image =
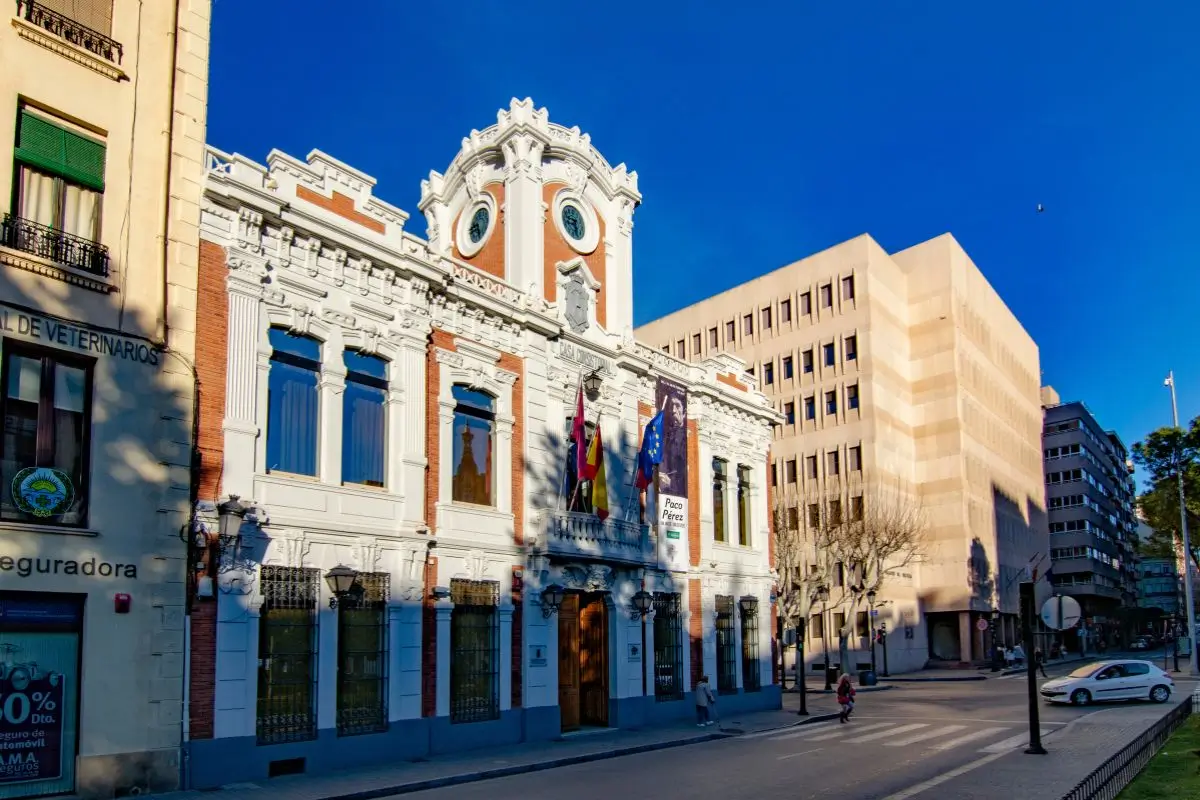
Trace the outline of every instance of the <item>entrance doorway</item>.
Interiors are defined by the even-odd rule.
[[[583,727],[607,727],[609,691],[608,680],[609,664],[607,607],[604,593],[570,593],[565,594],[559,613],[559,700],[562,729],[565,733]]]

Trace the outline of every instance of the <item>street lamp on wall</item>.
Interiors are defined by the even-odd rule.
[[[231,547],[235,550],[239,548],[241,543],[241,527],[249,508],[240,502],[239,495],[230,495],[228,500],[218,505],[218,530],[215,542],[210,542],[217,545],[221,553],[227,552]]]
[[[603,380],[599,369],[595,369],[582,378],[583,387],[589,395],[594,395],[600,391]]]
[[[332,595],[329,600],[330,609],[336,609],[339,603],[349,594],[358,578],[358,572],[352,568],[342,565],[337,565],[324,576]]]
[[[543,588],[540,597],[540,601],[544,618],[548,618],[560,610],[564,597],[564,590],[562,586],[556,584],[552,584]]]
[[[744,595],[739,600],[739,606],[743,616],[748,617],[756,616],[758,611],[758,599],[750,595]]]
[[[635,593],[631,599],[633,607],[631,614],[632,620],[644,620],[651,610],[653,603],[653,594],[643,589]]]

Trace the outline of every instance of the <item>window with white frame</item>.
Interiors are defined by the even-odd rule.
[[[494,473],[493,456],[496,421],[496,401],[493,396],[461,384],[455,384],[452,389],[455,402],[453,427],[452,482],[452,498],[454,502],[488,506],[494,505]]]
[[[268,408],[266,449],[267,471],[306,476],[317,476],[319,424],[319,396],[318,387],[321,365],[321,343],[313,338],[293,335],[279,328],[269,330],[269,339],[272,349],[268,379]]]
[[[386,470],[386,398],[388,386],[387,375],[388,362],[378,357],[346,349],[344,353],[344,363],[347,370],[343,403],[342,483],[379,487],[384,485]]]

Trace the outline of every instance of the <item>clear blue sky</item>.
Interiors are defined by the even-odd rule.
[[[532,97],[555,122],[582,128],[609,159],[638,171],[644,202],[635,216],[635,305],[638,324],[865,231],[893,251],[948,231],[956,236],[1040,346],[1044,378],[1067,399],[1082,399],[1130,444],[1170,418],[1169,396],[1161,383],[1169,368],[1177,371],[1181,416],[1200,414],[1200,277],[1200,89],[1199,6],[1189,2],[1134,4],[1122,0],[983,3],[944,0],[754,3],[700,2],[425,2],[298,0],[214,0],[208,141],[261,161],[273,146],[300,157],[316,147],[378,178],[377,195],[411,212],[410,229],[423,236],[418,183],[432,169],[443,171],[469,130],[489,126],[511,97]]]

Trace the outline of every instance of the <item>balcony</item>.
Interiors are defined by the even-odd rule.
[[[34,26],[62,40],[115,64],[120,64],[123,57],[123,49],[122,45],[105,35],[84,25],[33,0],[16,0],[17,17]]]
[[[109,275],[109,251],[104,245],[22,218],[7,213],[0,224],[0,246],[28,254],[102,278]]]
[[[536,550],[548,555],[589,560],[615,561],[637,564],[649,563],[653,558],[647,526],[610,517],[603,521],[593,514],[553,510],[545,510],[537,516],[535,526]]]

